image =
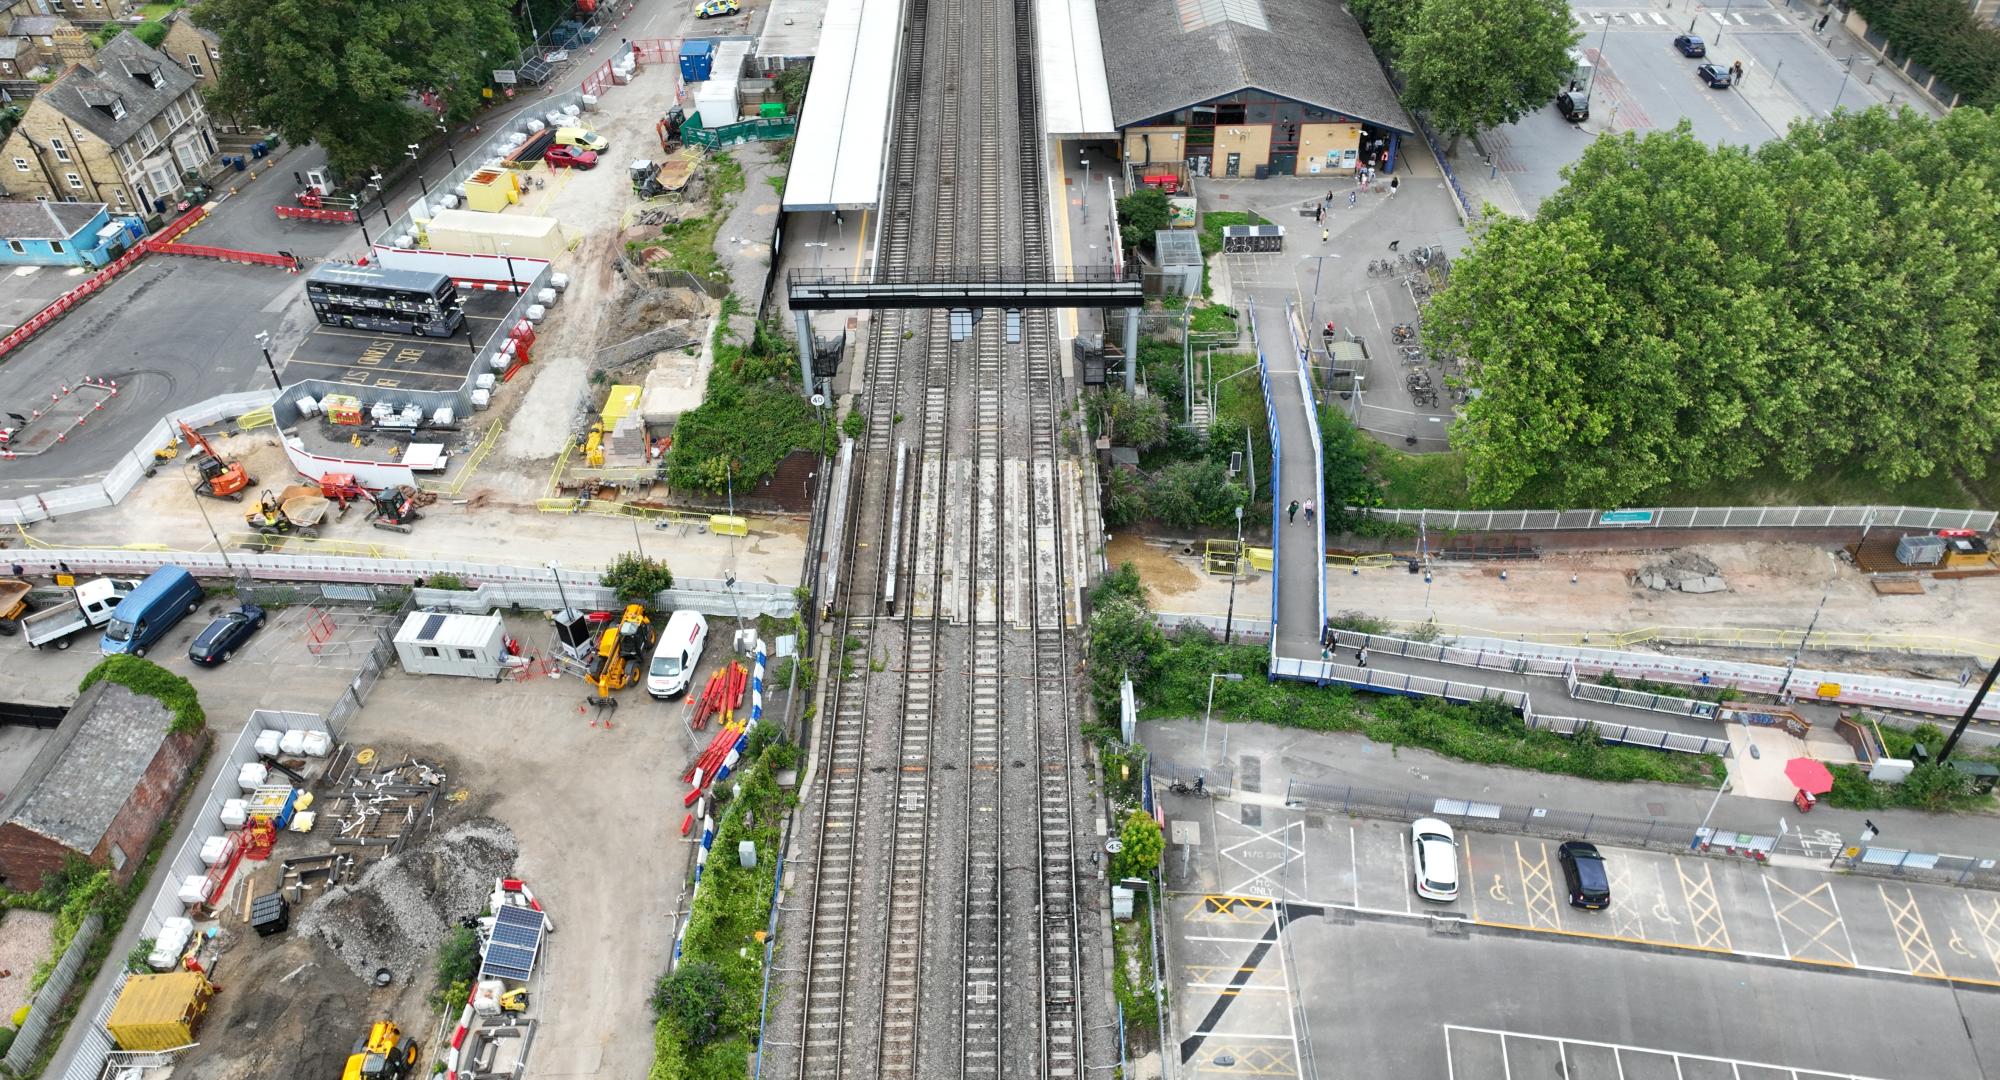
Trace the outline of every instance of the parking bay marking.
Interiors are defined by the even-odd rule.
[[[2000,899],[1984,898],[1984,907],[1971,896],[1965,896],[1965,902],[1990,960],[1994,966],[1996,975],[2000,975]]]
[[[1696,944],[1707,948],[1734,951],[1725,921],[1722,917],[1716,895],[1710,867],[1705,864],[1698,864],[1699,878],[1691,875],[1682,859],[1677,855],[1674,860],[1687,905]]]
[[[1812,888],[1802,892],[1766,874],[1762,879],[1783,947],[1791,960],[1819,962],[1833,962],[1852,967],[1856,964],[1851,940],[1846,931],[1830,881],[1822,881]],[[1837,927],[1847,939],[1847,951],[1844,955],[1828,937]],[[1794,948],[1787,926],[1804,936],[1801,944]],[[1774,887],[1789,896],[1782,906],[1776,901]],[[1812,955],[1814,948],[1825,950],[1828,958]],[[1801,912],[1801,907],[1814,914]]]
[[[1644,920],[1636,905],[1613,903],[1611,911],[1615,931],[1620,935],[1646,941]],[[1631,879],[1625,868],[1624,860],[1606,860],[1608,882],[1614,897],[1635,895],[1631,887]]]
[[[1532,842],[1537,857],[1531,861],[1521,842],[1517,840],[1514,844],[1523,887],[1523,905],[1527,915],[1529,926],[1560,930],[1561,926],[1548,861],[1548,853],[1546,843]]]
[[[1912,974],[1944,976],[1944,972],[1912,890],[1905,888],[1903,901],[1894,900],[1885,886],[1878,885],[1878,889],[1894,929],[1899,947]]]

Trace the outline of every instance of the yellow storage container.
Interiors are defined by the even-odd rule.
[[[202,973],[184,971],[161,974],[135,975],[128,979],[106,1024],[107,1030],[121,1049],[129,1051],[174,1049],[195,1042],[195,1035],[215,990]]]
[[[619,384],[612,386],[603,409],[601,417],[605,430],[609,431],[615,428],[618,420],[637,412],[643,392],[643,386]]]
[[[713,534],[728,536],[747,536],[747,519],[741,516],[729,515],[711,515],[709,519],[710,530]]]

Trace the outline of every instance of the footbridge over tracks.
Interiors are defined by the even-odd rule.
[[[787,279],[790,307],[796,311],[869,309],[1082,308],[1137,308],[1144,305],[1141,279],[1134,273],[1122,273],[1110,266],[1080,266],[1072,267],[952,267],[867,271],[833,270],[793,270]]]

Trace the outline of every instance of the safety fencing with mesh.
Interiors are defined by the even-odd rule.
[[[75,984],[91,946],[103,928],[103,918],[93,912],[85,918],[48,978],[30,999],[28,1012],[4,1058],[0,1058],[11,1075],[19,1075],[39,1054],[47,1037],[62,1012],[60,1006]]]
[[[1384,521],[1436,529],[1475,532],[1574,530],[1719,529],[1868,529],[1873,527],[1992,530],[1996,520],[1996,511],[1894,506],[1819,506],[1815,507],[1669,507],[1608,510],[1448,510],[1367,508],[1349,507],[1350,511]]]

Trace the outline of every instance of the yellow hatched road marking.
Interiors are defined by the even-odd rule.
[[[1682,859],[1676,856],[1674,861],[1686,901],[1696,943],[1704,947],[1733,951],[1733,946],[1717,900],[1710,868],[1705,864],[1697,864],[1699,876],[1691,875]]]
[[[1912,974],[1941,976],[1945,974],[1912,890],[1905,887],[1901,901],[1894,899],[1886,887],[1878,885],[1878,889],[1895,931],[1899,947]]]

